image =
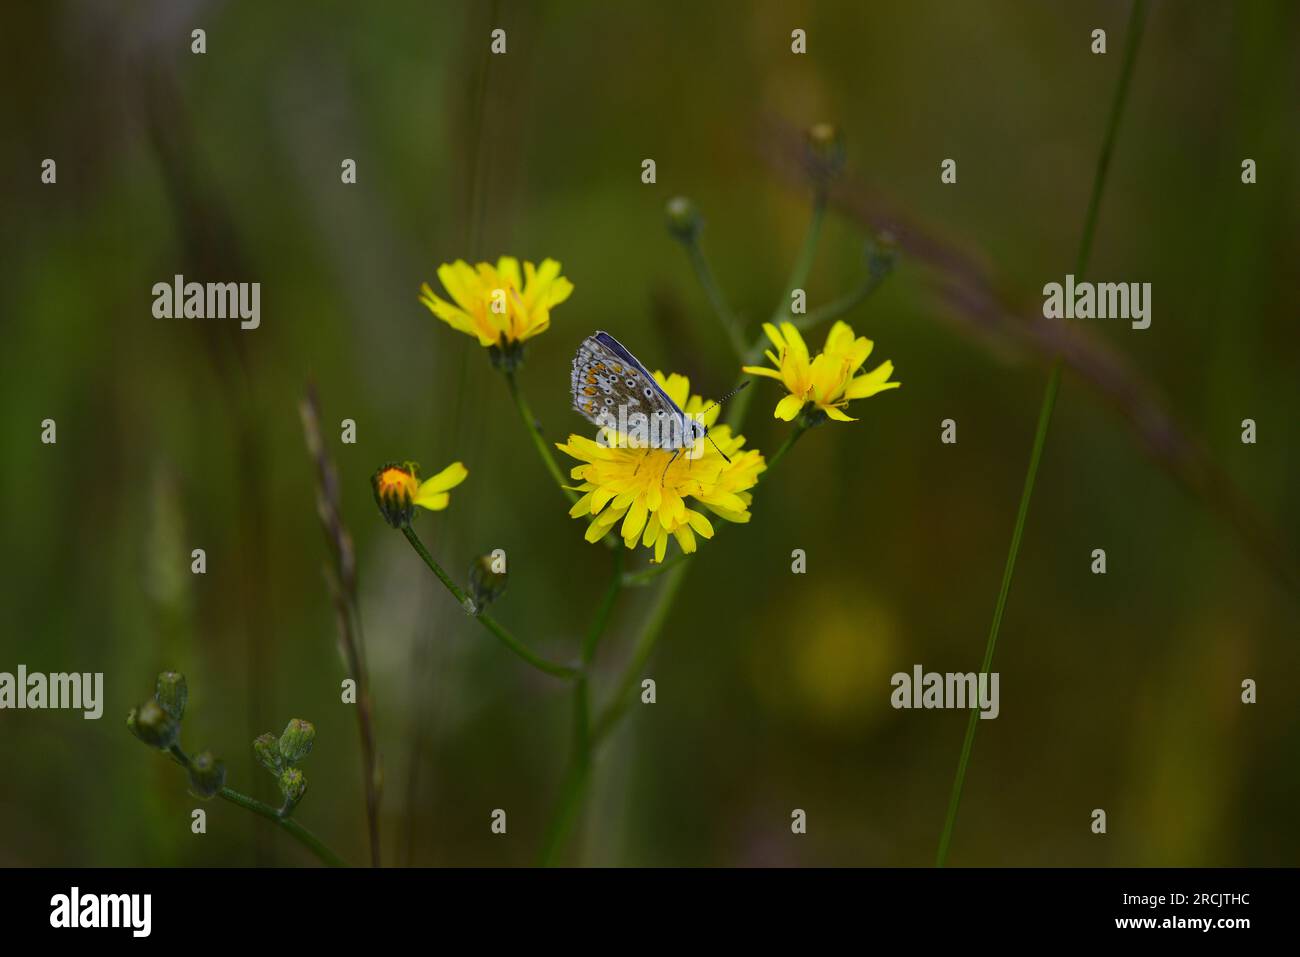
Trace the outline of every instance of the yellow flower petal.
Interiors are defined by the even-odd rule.
[[[809,355],[807,347],[799,331],[793,323],[787,321],[781,323],[781,332],[786,344],[787,352],[793,357],[806,362]]]
[[[521,270],[518,258],[502,255],[495,264],[481,262],[473,266],[462,260],[441,264],[436,273],[452,302],[443,301],[426,284],[422,286],[420,300],[437,316],[458,331],[475,336],[481,345],[507,347],[527,340],[545,331],[551,323],[550,309],[568,298],[573,288],[572,283],[560,274],[560,264],[552,259],[544,260],[540,269],[525,261]]]
[[[648,515],[648,511],[644,497],[638,495],[632,503],[625,516],[621,531],[622,536],[630,548],[640,536],[645,526]]]
[[[709,432],[715,443],[704,443],[697,458],[663,449],[630,448],[616,443],[607,447],[575,434],[556,447],[580,462],[572,469],[583,495],[570,510],[570,516],[589,519],[584,536],[594,543],[621,523],[618,531],[625,547],[651,549],[655,563],[663,561],[670,536],[686,554],[699,548],[699,540],[712,537],[716,526],[704,512],[721,520],[740,522],[749,521],[750,491],[766,466],[760,451],[744,449],[745,439],[719,424]],[[700,413],[708,404],[703,397],[690,394],[690,381],[681,375],[657,373],[656,380],[687,414]],[[526,278],[537,282],[538,273]]]
[[[805,402],[800,396],[792,395],[787,395],[780,400],[774,412],[774,417],[786,421],[790,421],[794,419]]]
[[[469,474],[467,469],[461,462],[457,461],[452,463],[435,475],[421,483],[420,493],[427,491],[434,492],[447,491],[462,483]]]
[[[886,390],[899,387],[901,383],[888,381],[893,372],[894,368],[892,361],[886,361],[869,373],[853,378],[844,392],[845,397],[849,399],[866,398]]]

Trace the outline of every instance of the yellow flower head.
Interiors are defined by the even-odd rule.
[[[868,373],[858,374],[873,348],[873,342],[865,337],[855,337],[851,327],[843,321],[837,321],[829,332],[822,352],[810,360],[808,349],[796,327],[791,322],[782,322],[779,330],[769,322],[764,324],[764,331],[778,352],[774,354],[770,349],[765,353],[775,368],[747,365],[742,371],[781,380],[789,393],[777,405],[773,416],[786,421],[793,420],[806,403],[811,403],[828,417],[840,421],[856,421],[842,410],[850,400],[865,398],[886,390],[898,388],[901,383],[889,380],[894,368],[892,361],[886,361]]]
[[[545,331],[550,324],[550,310],[567,299],[573,290],[573,284],[561,274],[561,263],[546,258],[539,267],[524,261],[522,275],[519,260],[503,255],[495,265],[483,262],[473,266],[462,260],[440,266],[437,275],[453,302],[440,298],[427,283],[422,285],[420,299],[436,316],[455,329],[477,338],[481,346],[506,350]]]
[[[714,529],[706,515],[687,504],[688,498],[729,522],[749,522],[750,491],[767,464],[758,450],[741,451],[746,441],[725,425],[713,426],[721,410],[715,405],[705,413],[706,400],[690,394],[686,376],[654,373],[657,382],[682,410],[709,428],[708,438],[700,439],[694,449],[684,450],[674,458],[671,450],[629,446],[624,437],[602,432],[603,442],[576,435],[556,447],[583,463],[572,468],[571,476],[582,483],[576,489],[583,493],[570,512],[571,517],[592,517],[585,538],[596,543],[621,519],[620,534],[627,548],[634,549],[638,542],[654,551],[652,562],[662,562],[671,534],[685,554],[696,551],[696,534],[711,539]],[[718,449],[731,459],[728,463]]]
[[[469,473],[461,462],[454,462],[436,475],[422,482],[418,478],[418,466],[410,461],[402,464],[390,463],[379,469],[371,478],[375,500],[383,517],[393,528],[401,528],[410,524],[417,506],[433,511],[445,509],[449,503],[449,490],[463,482]]]

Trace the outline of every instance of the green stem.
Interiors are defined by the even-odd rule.
[[[1059,356],[1052,365],[1040,408],[1036,432],[1001,585],[987,642],[981,671],[986,673],[990,670],[1039,467],[1060,385],[1062,366]],[[1081,280],[1086,270],[1115,137],[1127,95],[1145,18],[1146,0],[1135,0],[1131,10],[1122,66],[1095,174],[1075,269],[1076,278]],[[943,867],[946,863],[979,718],[978,708],[970,712],[936,859],[936,866]]]
[[[218,794],[222,799],[251,811],[277,824],[316,855],[323,862],[332,867],[347,866],[346,862],[332,850],[312,832],[291,817],[282,816],[278,809],[224,786]]]
[[[785,441],[767,461],[767,470],[771,470],[777,463],[795,444],[799,439],[810,427],[801,415],[796,422],[795,427]]]
[[[291,818],[282,816],[279,810],[256,799],[224,785],[216,795],[229,802],[244,808],[275,823],[281,827],[318,857],[322,862],[331,867],[347,867],[347,863],[310,830]],[[169,750],[171,759],[187,769],[191,766],[189,758],[178,745],[173,745]]]
[[[893,259],[882,259],[878,260],[873,257],[872,263],[867,275],[857,287],[835,300],[817,308],[792,321],[799,330],[804,331],[847,314],[872,295],[890,274],[893,267]]]
[[[489,614],[477,608],[474,602],[447,574],[430,554],[414,530],[409,525],[402,528],[403,533],[417,553],[464,609],[514,653],[538,670],[558,678],[573,679],[581,675],[580,669],[552,662],[538,655],[516,638]]]
[[[592,747],[597,746],[619,721],[636,696],[637,684],[646,662],[649,658],[670,612],[677,593],[691,564],[683,563],[673,568],[666,576],[635,646],[632,657],[619,682],[615,694],[597,720],[592,731]]]
[[[746,345],[743,329],[740,322],[729,307],[696,235],[684,242],[692,265],[699,281],[716,315],[722,324],[738,357],[744,357]]]
[[[622,580],[623,587],[637,587],[646,585],[675,566],[690,560],[693,556],[689,554],[679,554],[665,562],[653,565],[639,572],[631,573],[624,573]]]
[[[614,565],[609,584],[585,637],[582,649],[582,661],[584,673],[574,686],[573,751],[569,768],[561,788],[561,796],[544,841],[540,862],[543,867],[553,863],[578,815],[590,776],[591,758],[590,698],[587,671],[594,658],[599,641],[607,625],[623,583],[622,549],[614,552]]]
[[[783,298],[773,312],[771,319],[772,324],[792,320],[791,305],[791,298],[795,289],[805,289],[805,285],[815,259],[815,254],[825,216],[827,201],[824,189],[818,188],[814,196],[810,220],[799,252],[786,285]]]
[[[778,303],[771,316],[771,322],[775,324],[793,319],[790,309],[790,299],[794,289],[803,289],[811,271],[827,207],[827,199],[824,189],[818,188],[815,192],[810,220],[799,252],[787,283],[782,301]],[[748,389],[733,398],[725,421],[736,431],[747,414],[756,389]],[[761,332],[752,346],[740,350],[742,365],[754,365],[763,358],[764,336]],[[738,381],[737,387],[746,380],[743,374]]]
[[[541,432],[540,427],[517,383],[515,372],[512,370],[504,373],[512,399],[537,450],[551,476],[570,503],[576,502],[579,494],[566,486],[567,480],[547,442]]]

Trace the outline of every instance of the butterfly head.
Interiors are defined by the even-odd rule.
[[[707,429],[701,418],[686,414],[683,418],[683,447],[688,450],[695,450],[697,446],[707,435]],[[702,452],[702,445],[699,450]]]

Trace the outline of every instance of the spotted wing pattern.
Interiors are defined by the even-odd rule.
[[[573,359],[571,378],[571,393],[575,410],[597,425],[617,424],[622,409],[624,422],[635,413],[684,420],[684,415],[640,362],[608,333],[598,331],[583,341]]]

